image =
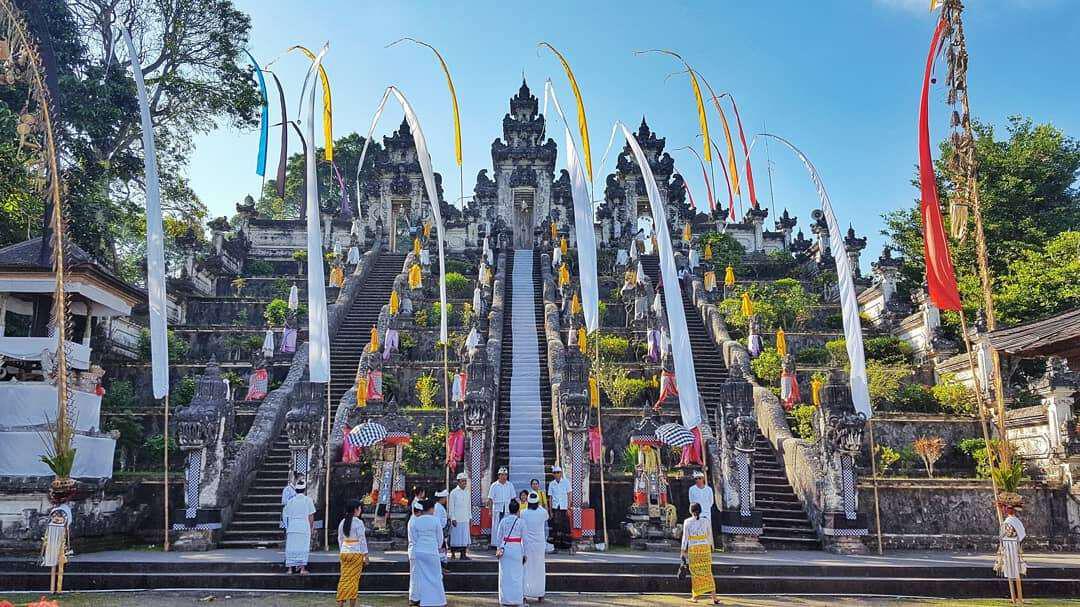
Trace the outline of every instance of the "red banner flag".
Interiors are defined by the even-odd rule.
[[[941,212],[932,158],[928,121],[929,103],[929,93],[935,57],[941,42],[946,22],[942,18],[936,27],[927,59],[920,103],[919,128],[919,170],[921,194],[921,213],[924,230],[924,251],[927,284],[930,298],[939,309],[957,311],[961,309],[961,302]]]

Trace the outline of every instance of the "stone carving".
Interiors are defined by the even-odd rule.
[[[559,386],[560,408],[560,417],[567,432],[587,432],[589,421],[589,403],[588,388],[589,364],[584,355],[576,348],[568,348],[565,352],[562,373],[562,379]]]
[[[642,419],[630,433],[629,444],[637,449],[637,461],[634,472],[633,501],[628,511],[627,520],[622,524],[629,536],[632,548],[642,550],[675,550],[678,545],[675,539],[678,535],[677,513],[674,505],[669,504],[666,471],[660,456],[660,442],[654,434],[661,423],[647,405],[642,411]]]
[[[226,399],[227,388],[220,374],[220,368],[215,358],[211,358],[205,373],[196,379],[195,393],[189,405],[177,410],[174,416],[178,444],[181,450],[202,449],[209,447],[218,440],[220,433],[220,422],[224,420],[231,421],[233,412],[231,402]]]
[[[532,169],[524,167],[516,167],[510,175],[509,184],[510,188],[521,187],[537,187],[537,178],[536,171]]]
[[[829,374],[828,383],[822,388],[821,405],[814,414],[813,422],[818,435],[818,455],[823,469],[824,483],[821,494],[822,531],[825,536],[826,549],[839,552],[848,552],[866,550],[857,538],[867,534],[868,526],[865,515],[859,513],[858,502],[857,477],[855,460],[861,449],[866,417],[855,410],[845,374],[839,370],[834,370]]]
[[[753,387],[744,377],[734,373],[721,387],[721,406],[717,408],[716,419],[717,434],[720,438],[722,475],[721,531],[724,535],[725,546],[733,550],[746,551],[759,551],[763,550],[757,538],[763,530],[761,513],[755,511],[753,456],[757,431],[757,423],[754,416]]]
[[[324,384],[308,382],[303,382],[298,385],[298,394],[293,408],[286,413],[285,428],[293,458],[292,473],[300,475],[308,475],[314,449],[318,446],[323,424],[323,416],[325,409]]]

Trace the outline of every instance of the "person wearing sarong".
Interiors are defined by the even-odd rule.
[[[546,510],[548,507],[548,502],[547,495],[539,479],[532,479],[530,482],[530,491],[538,496],[539,500],[539,506]]]
[[[708,594],[712,596],[713,604],[720,604],[716,594],[715,580],[712,573],[712,552],[713,548],[710,530],[711,522],[701,518],[702,506],[698,503],[693,503],[690,508],[691,516],[684,521],[682,534],[681,553],[682,559],[688,563],[692,586],[692,601],[697,602],[699,597]]]
[[[524,595],[527,599],[542,602],[546,591],[546,545],[545,528],[549,516],[547,510],[540,505],[540,496],[535,492],[529,492],[527,509],[520,515],[526,526],[524,546],[525,561],[524,568]]]
[[[524,544],[528,536],[527,523],[518,516],[520,506],[516,500],[510,500],[508,508],[508,514],[501,519],[497,530],[493,532],[493,536],[498,542],[496,556],[498,560],[499,604],[503,606],[520,606],[524,604],[524,571],[525,559]]]
[[[496,532],[502,519],[508,511],[509,504],[514,500],[516,494],[513,484],[508,481],[508,468],[500,467],[498,471],[497,481],[490,485],[487,500],[487,505],[491,514],[491,533],[490,546],[498,549],[499,543]]]
[[[437,491],[434,495],[435,499],[434,515],[439,522],[440,534],[440,553],[441,559],[445,562],[447,557],[446,542],[446,529],[448,525],[449,517],[446,507],[448,496],[448,491],[444,490]]]
[[[295,569],[302,575],[308,575],[307,566],[310,550],[312,532],[314,521],[315,505],[311,498],[305,494],[306,486],[303,482],[298,482],[293,486],[297,494],[287,502],[283,511],[283,517],[286,522],[285,565],[290,574]]]
[[[696,470],[693,474],[694,485],[689,488],[688,495],[690,504],[700,504],[701,508],[700,518],[708,524],[708,531],[711,544],[713,540],[713,533],[711,523],[711,515],[713,507],[715,503],[715,496],[712,488],[707,485],[705,474],[700,470]]]
[[[355,607],[358,594],[360,578],[368,557],[368,548],[366,538],[366,529],[361,519],[362,507],[361,501],[357,499],[350,499],[346,506],[344,515],[338,526],[337,536],[339,548],[340,574],[337,588],[336,599],[339,607],[343,607],[345,600],[350,601],[350,607]]]
[[[409,605],[417,605],[421,607],[444,607],[447,603],[444,588],[439,550],[442,536],[438,518],[434,515],[435,499],[426,499],[421,504],[421,514],[411,517],[407,526],[408,546],[408,555],[410,566]]]
[[[553,466],[551,470],[554,478],[549,482],[547,491],[550,508],[549,512],[551,533],[551,541],[555,549],[570,548],[568,507],[569,503],[570,484],[568,480],[563,478],[563,472],[560,466]]]
[[[463,472],[456,476],[457,486],[449,493],[449,507],[448,511],[450,530],[449,550],[451,555],[458,552],[460,560],[469,560],[466,553],[471,540],[470,526],[471,522],[471,510],[470,495],[467,485],[467,475]]]
[[[1026,572],[1027,566],[1022,557],[1021,543],[1026,538],[1026,531],[1024,525],[1017,516],[1017,512],[1022,510],[1022,499],[1017,493],[1003,492],[999,495],[998,505],[1005,516],[1000,528],[1000,543],[994,569],[1002,575],[1008,581],[1011,603],[1016,604],[1024,604],[1021,578]]]

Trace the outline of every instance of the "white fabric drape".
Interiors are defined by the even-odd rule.
[[[51,477],[54,473],[39,459],[47,453],[39,430],[13,430],[0,432],[0,476],[32,476]],[[72,446],[75,450],[75,457],[71,477],[76,478],[111,478],[116,441],[109,436],[93,436],[77,433],[72,438]]]
[[[660,270],[665,292],[665,308],[670,332],[682,423],[688,428],[694,428],[702,424],[696,375],[682,298],[665,211],[657,185],[646,156],[635,137],[621,122],[616,122],[616,128],[621,129],[642,173],[653,217],[654,231],[659,249],[658,253]]]
[[[780,136],[765,134],[784,144],[794,152],[805,165],[818,193],[829,231],[830,251],[836,263],[847,354],[850,362],[850,374],[849,379],[853,402],[855,409],[869,418],[873,415],[868,388],[865,359],[857,298],[854,286],[852,268],[846,252],[843,237],[828,194],[816,168],[806,156],[790,142]]]
[[[405,97],[395,86],[389,86],[384,94],[375,114],[362,151],[358,166],[357,178],[358,184],[360,169],[363,165],[369,143],[388,99],[392,93],[402,107],[413,137],[414,143],[434,221],[439,257],[440,328],[440,340],[444,343],[448,343],[448,325],[445,277],[444,232],[440,205],[430,155],[422,129],[414,110]]]
[[[57,390],[54,385],[43,382],[4,382],[2,390],[4,402],[0,409],[0,427],[36,426],[48,423],[56,417]],[[71,422],[76,430],[98,430],[100,426],[100,415],[101,397],[96,394],[73,389],[69,391],[74,407],[77,413]]]
[[[288,300],[288,308],[294,311],[298,309],[299,301],[299,294],[297,285],[291,285]]]
[[[551,81],[547,80],[545,88],[545,96],[550,95],[554,107],[564,123],[567,161],[567,169],[570,176],[572,198],[574,205],[574,219],[578,258],[578,266],[581,291],[581,303],[587,329],[590,333],[598,329],[599,311],[597,260],[593,214],[593,210],[584,168],[581,164],[575,144],[564,114],[557,100]]]
[[[147,287],[151,344],[151,361],[153,392],[155,398],[165,398],[169,388],[167,328],[167,307],[165,278],[164,239],[160,201],[160,187],[153,127],[143,74],[130,34],[125,27],[122,32],[133,71],[140,111],[143,144],[146,197],[147,272],[146,283]]]
[[[311,382],[328,383],[330,378],[329,341],[322,240],[316,159],[315,130],[315,95],[318,85],[314,84],[309,94],[307,128],[307,140],[312,143],[307,146],[306,163],[306,189],[307,265],[309,340],[309,373]],[[309,68],[309,75],[318,71],[328,47],[324,45]]]

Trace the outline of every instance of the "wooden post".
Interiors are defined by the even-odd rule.
[[[330,464],[331,454],[330,450],[333,421],[331,414],[331,383],[327,380],[326,387],[326,407],[327,431],[324,448],[325,471],[324,486],[324,550],[329,550],[330,498],[330,482],[331,468]]]
[[[873,419],[872,417],[867,420],[869,433],[871,456],[872,482],[874,501],[876,531],[879,555],[883,554],[883,544],[880,514],[878,487],[878,477],[876,469],[876,449],[873,425]]]
[[[601,420],[601,405],[599,397],[599,329],[595,340],[594,359],[594,379],[597,383],[598,402],[597,403],[597,426],[601,444],[600,455],[600,477],[601,505],[602,515],[601,519],[605,550],[609,549],[609,541],[607,524],[606,495],[604,469],[605,464],[603,432]],[[591,399],[591,384],[589,388]]]
[[[446,451],[446,458],[444,463],[445,475],[445,487],[449,492],[450,480],[450,468],[446,465],[449,461],[449,419],[450,399],[449,395],[450,385],[450,377],[448,363],[448,343],[444,343],[444,354],[443,358],[444,366],[444,389],[445,409],[444,422],[446,430],[446,440],[444,440],[444,447]]]
[[[170,549],[169,535],[170,525],[170,503],[169,494],[170,490],[169,477],[169,393],[167,392],[164,397],[163,401],[164,405],[164,457],[164,535],[163,550],[167,553]]]

